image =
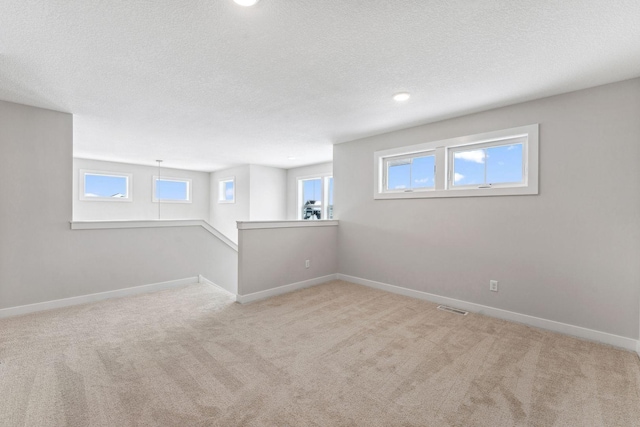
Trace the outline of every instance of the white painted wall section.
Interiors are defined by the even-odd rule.
[[[640,187],[640,78],[570,93],[380,135],[334,146],[335,212],[339,220],[339,273],[350,276],[606,333],[625,338],[638,339],[640,311]],[[373,156],[375,151],[526,125],[539,122],[540,162],[539,195],[397,200],[374,200],[372,196],[373,180]],[[490,279],[499,280],[499,292],[489,292]]]
[[[287,201],[286,197],[287,187],[287,171],[283,169],[250,164],[250,221],[277,221],[286,219],[286,207]]]
[[[337,251],[338,221],[284,221],[283,222],[239,223],[238,302],[246,302],[271,296],[334,279],[338,268]]]
[[[236,221],[248,221],[250,218],[250,165],[246,165],[215,172],[210,174],[210,188],[211,192],[210,207],[210,224],[221,232],[235,243],[238,243],[238,233],[236,227]],[[219,182],[230,178],[235,178],[235,203],[219,203]]]
[[[0,101],[0,157],[5,161],[0,173],[0,309],[22,306],[152,284],[162,283],[202,276],[234,293],[237,285],[237,252],[201,226],[122,229],[71,230],[72,208],[72,116],[68,114]]]
[[[73,158],[73,217],[75,221],[98,220],[136,220],[159,219],[198,219],[209,220],[210,190],[210,180],[209,173],[174,169],[162,167],[159,176],[167,178],[185,178],[191,180],[191,203],[180,203],[162,202],[159,207],[157,202],[152,202],[153,176],[158,174],[158,168],[154,167],[130,164]],[[107,172],[132,174],[132,202],[112,201],[94,201],[80,200],[79,194],[81,177],[79,173],[82,169]]]

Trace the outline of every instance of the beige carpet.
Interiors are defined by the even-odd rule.
[[[0,426],[461,426],[640,426],[640,361],[633,353],[478,315],[459,316],[436,310],[436,305],[338,281],[247,305],[238,305],[210,286],[202,285],[0,320]]]

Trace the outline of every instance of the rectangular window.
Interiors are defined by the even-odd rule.
[[[457,188],[474,188],[479,187],[483,188],[515,186],[522,186],[525,182],[524,146],[525,142],[521,137],[505,143],[504,141],[452,148],[449,154],[450,166],[450,186]]]
[[[311,179],[307,179],[301,180],[302,186],[302,219],[308,220],[309,219],[322,219],[322,189],[322,178],[315,178]]]
[[[131,186],[132,174],[105,172],[84,170],[80,170],[80,180],[79,199],[85,201],[131,201]]]
[[[423,153],[399,156],[392,156],[384,159],[385,164],[384,169],[386,173],[385,182],[385,191],[408,191],[433,189],[435,186],[435,154]]]
[[[333,218],[333,177],[328,175],[303,178],[298,178],[298,219],[308,220],[312,219],[316,220]]]
[[[218,198],[218,203],[235,203],[235,177],[231,177],[219,181]]]
[[[374,152],[375,172],[374,199],[445,197],[515,195],[538,194],[538,124],[427,143]]]
[[[153,193],[152,202],[191,203],[191,180],[189,179],[163,177],[153,176]]]

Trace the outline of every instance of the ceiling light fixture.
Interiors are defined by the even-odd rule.
[[[399,92],[401,93],[396,93],[393,97],[394,100],[398,102],[402,102],[407,100],[410,98],[410,94],[407,92]]]
[[[239,5],[247,7],[255,5],[260,0],[234,0],[235,3]]]
[[[294,156],[290,156],[286,158],[289,160],[294,160],[297,158]]]

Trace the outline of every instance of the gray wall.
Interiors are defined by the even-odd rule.
[[[210,189],[211,193],[210,204],[210,221],[211,225],[222,233],[235,243],[238,243],[238,234],[236,225],[236,221],[247,221],[250,217],[250,170],[249,165],[245,165],[211,173]],[[219,203],[219,181],[231,177],[235,177],[235,203]]]
[[[111,230],[70,230],[69,222],[72,215],[72,115],[0,101],[0,158],[4,159],[0,173],[0,289],[0,308],[4,308],[196,276],[200,274],[222,286],[235,291],[237,281],[237,253],[200,227]]]
[[[287,171],[283,169],[279,168],[256,165],[250,165],[250,214],[249,219],[252,221],[265,221],[286,220],[286,211]]]
[[[336,273],[338,268],[337,249],[338,226],[320,226],[239,230],[239,273],[238,292],[241,296]],[[305,260],[310,260],[310,267],[305,269]]]
[[[394,132],[334,146],[335,212],[339,221],[339,272],[345,274],[588,328],[635,339],[639,337],[640,267],[640,79],[603,86]],[[517,196],[392,200],[373,200],[373,151],[524,125],[540,123],[540,194],[536,196]],[[497,294],[488,290],[489,279],[499,280],[500,290]]]
[[[299,211],[298,200],[298,178],[305,177],[331,175],[333,172],[333,162],[327,162],[295,168],[287,170],[287,219],[292,220],[297,220]]]
[[[158,203],[152,202],[153,183],[151,178],[158,173],[158,168],[154,167],[122,163],[91,160],[74,158],[73,163],[73,219],[78,221],[85,220],[131,220],[158,219]],[[170,177],[191,179],[192,193],[192,203],[161,203],[160,210],[160,219],[196,219],[209,220],[210,177],[208,172],[198,172],[167,168],[161,168],[161,177]],[[80,169],[114,172],[132,173],[132,192],[133,198],[132,202],[110,201],[88,201],[79,199],[80,175]]]
[[[255,221],[286,220],[286,170],[278,168],[255,165],[245,165],[211,173],[211,181],[210,224],[234,242],[238,243],[237,221]],[[218,203],[219,181],[231,177],[235,177],[235,203]]]

